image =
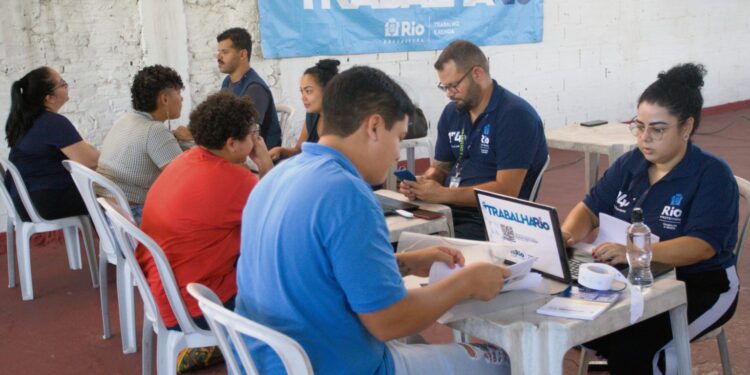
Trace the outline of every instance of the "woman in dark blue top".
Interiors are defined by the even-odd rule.
[[[616,160],[582,202],[575,207],[562,226],[563,236],[570,246],[586,237],[598,224],[598,213],[605,213],[630,222],[633,207],[643,208],[645,222],[661,241],[652,245],[653,260],[676,266],[676,277],[686,283],[690,339],[695,339],[728,321],[735,311],[739,287],[733,250],[737,240],[738,206],[739,192],[733,173],[724,161],[703,151],[691,142],[691,137],[699,126],[703,99],[700,91],[705,73],[703,65],[683,64],[659,75],[657,81],[650,85],[639,98],[638,113],[629,127],[637,138],[638,148]],[[607,359],[612,374],[675,373],[677,365],[668,314],[665,313],[586,344]],[[593,254],[596,260],[612,264],[627,263],[625,245],[604,242],[595,248]]]
[[[97,166],[99,152],[83,140],[74,126],[68,119],[58,113],[59,109],[68,101],[68,85],[58,72],[48,67],[40,67],[30,72],[11,86],[11,108],[6,124],[6,137],[10,150],[9,160],[17,167],[22,176],[36,210],[44,219],[50,219],[87,214],[87,210],[70,176],[61,163],[64,159],[70,159],[81,163],[93,169]],[[28,221],[29,217],[8,174],[6,174],[6,185],[9,189],[22,220]]]
[[[318,61],[315,66],[307,69],[302,76],[300,83],[300,91],[302,96],[302,100],[306,110],[306,115],[305,122],[295,147],[275,147],[269,151],[271,158],[275,161],[293,156],[301,152],[301,146],[303,142],[310,142],[317,143],[320,135],[321,129],[323,125],[322,116],[322,103],[324,90],[329,81],[338,73],[338,67],[340,63],[338,60],[326,59]]]

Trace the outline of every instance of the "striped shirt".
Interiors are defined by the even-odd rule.
[[[162,169],[182,152],[178,142],[163,122],[153,120],[150,114],[142,112],[135,111],[123,114],[114,123],[104,140],[98,164],[97,172],[115,182],[124,192],[128,200],[132,203],[143,204],[148,190],[159,175]]]

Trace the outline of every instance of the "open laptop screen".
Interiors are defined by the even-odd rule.
[[[570,282],[570,276],[567,264],[567,257],[560,230],[560,225],[556,210],[552,207],[507,196],[481,190],[476,190],[477,203],[482,215],[489,242],[515,246],[509,251],[507,260],[516,263],[524,260],[529,256],[537,257],[533,269],[551,278],[565,282]]]

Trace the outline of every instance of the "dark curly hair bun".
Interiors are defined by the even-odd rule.
[[[677,65],[666,72],[662,72],[658,75],[658,79],[669,85],[676,85],[693,90],[700,90],[704,85],[704,81],[703,77],[707,74],[705,67],[701,64],[686,63],[686,64]]]
[[[704,77],[707,72],[703,64],[685,63],[673,67],[666,72],[658,73],[658,79],[649,86],[641,95],[638,101],[639,105],[643,102],[653,103],[665,108],[682,123],[692,117],[694,121],[691,135],[695,132],[700,124],[703,101],[701,90],[704,84]]]
[[[322,59],[317,62],[316,65],[305,70],[304,74],[313,76],[317,81],[321,87],[325,88],[330,80],[339,73],[338,67],[340,64],[340,60],[330,59]]]

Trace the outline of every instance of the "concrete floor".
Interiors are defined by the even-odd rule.
[[[83,271],[69,271],[60,236],[36,236],[33,240],[32,263],[35,297],[33,301],[21,301],[19,287],[14,289],[0,288],[0,374],[138,374],[141,370],[139,354],[122,355],[116,309],[116,296],[113,267],[109,267],[109,292],[113,338],[103,341],[98,290],[92,288],[86,264]],[[706,116],[698,133],[717,132],[711,135],[697,135],[694,139],[696,144],[726,160],[737,175],[750,179],[750,108]],[[580,153],[551,150],[551,166],[543,181],[539,201],[557,207],[562,219],[584,195],[582,157]],[[742,338],[742,332],[749,332],[750,292],[745,285],[740,290],[740,302],[735,316],[726,326],[734,374],[750,374],[750,340]],[[692,343],[694,374],[721,374],[721,366],[715,341]],[[435,325],[423,333],[430,342],[448,342],[451,334],[447,328]],[[571,349],[563,365],[566,374],[576,374],[578,353]],[[738,268],[741,280],[746,280],[750,273],[749,269],[750,257],[745,256]],[[206,374],[220,374],[226,372],[224,365],[195,373]],[[0,261],[5,262],[5,238],[0,238]],[[0,268],[0,280],[4,284],[7,279],[7,267],[3,264]],[[608,161],[603,157],[601,165],[606,166]],[[746,215],[747,207],[740,212]]]

